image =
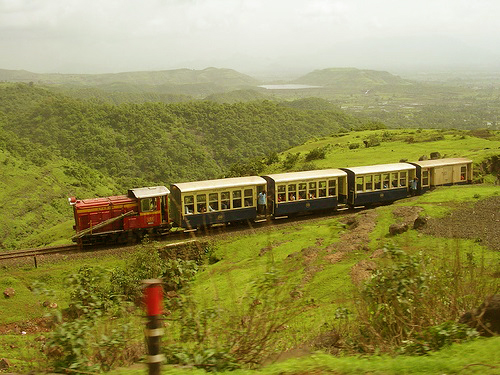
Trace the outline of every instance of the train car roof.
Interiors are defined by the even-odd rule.
[[[411,164],[420,166],[421,167],[435,167],[448,165],[452,165],[468,163],[472,163],[472,160],[465,158],[447,158],[443,159],[425,160],[421,161],[411,162]]]
[[[415,166],[408,163],[393,163],[391,164],[384,164],[367,166],[363,166],[346,168],[342,168],[342,170],[349,171],[355,174],[385,173],[403,170],[412,170],[417,168]]]
[[[266,185],[266,180],[261,177],[255,176],[251,176],[247,177],[243,177],[209,180],[171,184],[176,187],[182,192],[191,192],[204,190],[208,190],[230,188],[235,188],[256,185]]]
[[[269,178],[273,180],[277,183],[297,181],[322,178],[339,177],[345,176],[348,174],[344,171],[339,169],[325,169],[323,170],[318,170],[306,171],[283,173],[275,174],[271,174],[264,176]]]
[[[164,186],[155,186],[153,187],[147,187],[132,189],[129,190],[128,193],[130,197],[134,197],[140,199],[144,198],[148,198],[167,195],[171,192]]]

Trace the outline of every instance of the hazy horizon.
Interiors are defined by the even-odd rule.
[[[113,73],[134,71],[167,70],[180,68],[203,69],[207,67],[228,68],[252,75],[291,75],[331,67],[348,67],[394,71],[428,69],[500,69],[500,54],[496,49],[500,43],[500,30],[496,18],[500,11],[500,2],[492,0],[465,1],[461,0],[380,1],[358,0],[347,1],[309,0],[147,0],[139,2],[128,0],[71,0],[63,2],[52,0],[37,2],[26,0],[0,0],[0,69],[25,70],[37,73]]]

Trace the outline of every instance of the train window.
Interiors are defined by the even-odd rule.
[[[322,198],[327,196],[327,185],[326,181],[320,181],[318,184],[318,197]]]
[[[298,199],[306,199],[307,195],[306,193],[307,185],[306,183],[299,183],[298,186]]]
[[[372,190],[373,188],[373,177],[372,175],[369,175],[365,176],[365,189],[368,190]]]
[[[208,210],[211,211],[215,211],[219,210],[218,193],[210,193],[209,196],[209,201]]]
[[[374,190],[380,190],[381,188],[381,175],[374,175],[373,178]]]
[[[466,176],[467,168],[466,166],[463,166],[461,167],[460,178],[463,182],[464,181],[466,180]]]
[[[230,193],[228,192],[221,192],[221,209],[224,210],[230,209]]]
[[[245,207],[250,207],[254,205],[253,202],[253,190],[251,189],[245,189],[244,192],[244,199]]]
[[[186,214],[190,214],[194,213],[194,196],[190,195],[184,197],[184,213]]]
[[[242,197],[241,190],[236,190],[232,192],[232,208],[238,208],[242,207]]]
[[[404,186],[408,185],[406,183],[406,172],[399,172],[399,186]]]
[[[308,194],[309,199],[315,199],[317,195],[316,186],[317,188],[317,183],[315,182],[309,182],[309,196]]]
[[[400,186],[407,186],[407,173],[402,171],[401,173],[400,171]]]
[[[155,211],[156,209],[156,198],[144,198],[146,199],[141,199],[141,212],[148,212]]]
[[[398,185],[398,173],[396,172],[392,173],[391,174],[391,186],[393,187],[397,187]]]
[[[357,177],[356,180],[356,191],[358,192],[362,192],[364,189],[364,178],[362,177]]]
[[[389,188],[390,184],[390,176],[387,172],[387,174],[383,174],[383,179],[382,177],[383,183],[383,188],[385,189]]]
[[[291,201],[295,201],[296,199],[296,188],[297,188],[296,184],[289,184],[288,187],[288,200]]]
[[[278,185],[277,188],[277,200],[278,202],[282,202],[286,201],[286,185]]]
[[[336,180],[329,180],[328,183],[328,195],[331,196],[336,196]]]
[[[422,170],[422,185],[424,186],[428,186],[429,184],[429,173],[428,169],[424,169],[426,170]]]
[[[206,194],[200,194],[196,196],[196,200],[197,206],[196,205],[197,211],[196,209],[197,213],[202,213],[206,212]]]

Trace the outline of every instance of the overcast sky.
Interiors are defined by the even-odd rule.
[[[499,62],[500,32],[500,0],[494,0],[19,0],[0,0],[0,69],[23,69],[39,73],[53,72],[66,73],[97,73],[184,68],[202,69],[209,66],[232,68],[246,73],[268,70],[318,69],[327,67],[348,66],[379,69],[393,65],[418,63],[422,65],[460,60],[463,64],[483,64],[486,60]]]

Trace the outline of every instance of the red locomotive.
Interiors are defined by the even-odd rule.
[[[69,198],[70,204],[74,207],[75,229],[77,233],[72,237],[73,241],[83,244],[108,242],[117,243],[140,239],[147,234],[151,235],[162,234],[170,230],[171,226],[168,217],[168,198],[169,190],[164,186],[157,186],[129,190],[127,195],[78,200],[74,197]]]

